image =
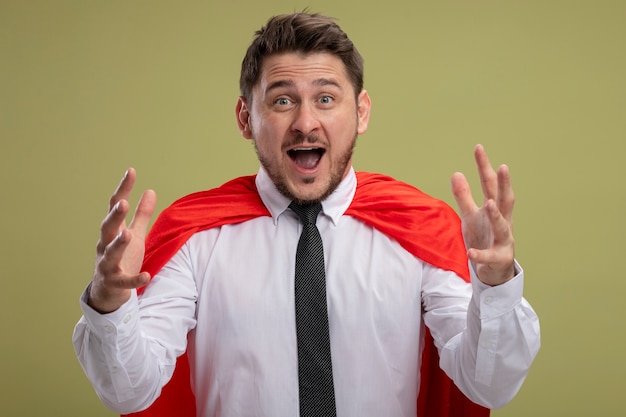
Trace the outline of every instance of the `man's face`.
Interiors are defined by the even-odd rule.
[[[323,199],[333,191],[348,172],[351,165],[352,152],[357,135],[365,132],[369,121],[370,100],[366,90],[361,91],[357,98],[342,61],[332,54],[322,53],[306,54],[286,53],[266,57],[261,68],[261,75],[252,92],[252,103],[248,103],[241,96],[237,104],[236,111],[239,126],[243,136],[254,141],[260,162],[280,191],[289,198],[303,202],[318,201]]]

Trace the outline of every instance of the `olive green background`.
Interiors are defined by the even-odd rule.
[[[72,329],[80,314],[78,298],[91,275],[99,224],[106,211],[109,196],[127,167],[134,166],[139,174],[137,189],[154,188],[159,195],[159,210],[181,195],[215,186],[235,176],[257,172],[257,162],[251,144],[240,137],[234,118],[240,61],[253,33],[271,15],[306,8],[335,16],[366,58],[366,86],[374,102],[369,131],[359,139],[354,163],[357,169],[383,172],[413,184],[454,205],[448,178],[456,169],[467,173],[479,195],[471,149],[483,142],[494,164],[509,163],[517,198],[515,217],[517,256],[527,273],[525,294],[542,319],[542,349],[518,397],[493,416],[626,416],[624,233],[625,188],[622,162],[626,154],[626,1],[365,1],[361,0],[123,1],[0,0],[0,354],[0,416],[113,416],[97,398],[75,358],[71,342]]]

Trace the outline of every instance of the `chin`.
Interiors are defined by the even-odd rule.
[[[290,197],[298,203],[302,204],[320,202],[326,199],[337,187],[341,181],[341,178],[335,179],[331,178],[324,181],[317,179],[313,179],[309,178],[301,181],[297,186],[292,188]]]
[[[327,198],[338,187],[346,173],[342,172],[334,172],[318,173],[308,176],[300,174],[289,174],[272,169],[272,165],[263,165],[266,171],[272,180],[279,192],[289,199],[295,201],[300,204],[319,202]]]
[[[303,204],[319,202],[325,198],[327,194],[323,191],[314,190],[310,190],[294,189],[287,196],[299,204]]]

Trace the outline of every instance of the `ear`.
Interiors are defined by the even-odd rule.
[[[369,122],[371,106],[371,100],[367,91],[366,90],[362,90],[357,99],[357,134],[364,134],[367,130]]]
[[[245,139],[253,139],[251,128],[250,115],[249,108],[247,102],[243,96],[239,96],[235,109],[236,118],[240,131],[242,135]]]

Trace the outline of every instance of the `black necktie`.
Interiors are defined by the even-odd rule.
[[[299,385],[300,417],[336,416],[329,334],[325,279],[325,272],[323,246],[320,235],[315,223],[322,204],[299,205],[293,202],[288,206],[300,217],[303,227],[297,248],[295,274],[295,295]]]

